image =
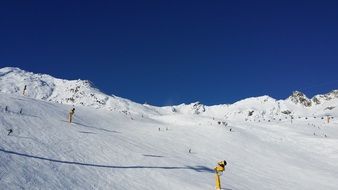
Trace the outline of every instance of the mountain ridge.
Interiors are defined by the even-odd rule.
[[[25,95],[29,97],[53,102],[77,106],[87,106],[99,109],[103,108],[110,111],[131,112],[141,114],[149,113],[149,110],[153,114],[184,113],[197,114],[204,114],[207,112],[214,113],[215,116],[223,117],[227,117],[226,113],[233,112],[251,112],[255,110],[260,110],[260,115],[264,115],[268,112],[277,114],[288,110],[296,114],[292,109],[302,109],[313,108],[327,104],[331,104],[323,108],[334,107],[330,110],[335,109],[338,98],[338,90],[334,90],[328,93],[316,95],[310,99],[303,93],[295,90],[289,97],[284,100],[277,100],[267,95],[256,97],[250,97],[236,102],[232,104],[224,104],[207,106],[199,102],[160,107],[147,104],[140,104],[127,99],[112,95],[105,94],[95,87],[93,83],[88,80],[68,80],[56,78],[47,74],[37,74],[25,71],[19,68],[13,67],[5,67],[0,69],[0,93],[21,94],[25,85],[28,85]],[[263,106],[267,110],[263,110],[258,107]]]

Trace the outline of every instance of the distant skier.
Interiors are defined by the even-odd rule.
[[[191,153],[191,147],[189,150],[189,153]]]
[[[8,137],[13,131],[14,130],[10,129],[6,131],[8,131]]]
[[[23,95],[25,95],[25,92],[27,88],[27,85],[25,85],[23,91]]]
[[[6,113],[8,110],[8,106],[6,106],[5,109]]]
[[[72,123],[73,116],[75,112],[75,108],[72,108],[70,112],[69,113],[69,123]]]
[[[21,115],[23,111],[22,107],[19,112]]]

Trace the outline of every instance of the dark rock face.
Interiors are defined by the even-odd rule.
[[[301,104],[305,106],[306,107],[310,107],[312,104],[311,100],[306,97],[304,93],[303,95],[303,93],[298,91],[294,91],[292,95],[289,98],[290,100],[296,104]]]
[[[287,115],[291,114],[291,111],[287,110],[280,112]]]
[[[201,113],[206,111],[205,108],[205,106],[199,102],[196,102],[193,106],[192,108],[194,112],[194,114],[198,114],[197,115]]]

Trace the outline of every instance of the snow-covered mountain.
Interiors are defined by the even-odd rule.
[[[126,99],[114,96],[110,96],[103,93],[92,85],[94,84],[87,80],[68,80],[58,79],[46,74],[35,74],[31,72],[27,72],[18,68],[8,67],[0,69],[0,92],[5,93],[21,95],[26,85],[25,96],[28,97],[64,104],[82,106],[87,106],[95,108],[102,108],[108,110],[117,110],[126,113],[133,112],[142,113],[145,111],[155,111],[155,109],[149,109],[149,106],[145,106],[138,104]],[[133,106],[133,110],[129,109]]]
[[[14,94],[22,94],[25,85],[26,87],[25,96],[38,99],[71,105],[79,105],[118,111],[125,113],[152,114],[166,114],[179,113],[203,115],[213,115],[216,117],[245,117],[249,115],[257,117],[261,117],[268,116],[275,117],[283,114],[288,115],[301,116],[305,114],[319,116],[328,115],[332,115],[338,105],[338,89],[331,92],[323,95],[317,95],[310,99],[304,94],[298,91],[293,92],[292,95],[285,100],[276,100],[268,96],[264,96],[244,99],[233,104],[225,105],[206,106],[198,102],[189,104],[184,104],[166,107],[157,107],[146,104],[142,105],[123,98],[118,97],[114,95],[110,96],[101,92],[93,86],[91,82],[87,80],[68,80],[58,79],[46,74],[36,74],[24,71],[18,68],[8,67],[0,69],[0,92]]]
[[[332,190],[338,189],[338,129],[337,90],[324,95],[318,95],[310,99],[300,92],[296,92],[285,100],[276,100],[268,96],[255,97],[246,99],[230,104],[207,106],[198,102],[164,107],[138,104],[126,99],[107,95],[94,88],[90,82],[79,80],[72,81],[53,78],[49,75],[35,74],[18,69],[6,67],[0,70],[0,189],[12,190],[21,189],[114,189],[119,190],[130,189],[153,190],[197,190],[214,189],[215,183],[214,168],[219,160],[226,160],[228,164],[221,178],[223,189],[242,190],[252,189],[269,190],[300,189],[315,190],[319,189]],[[68,123],[67,114],[74,104],[76,108],[73,123]],[[23,96],[23,91],[25,84],[27,88]],[[7,136],[10,129],[14,131]],[[330,116],[329,123],[326,116]]]

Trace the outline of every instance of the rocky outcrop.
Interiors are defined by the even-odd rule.
[[[288,99],[292,102],[296,104],[300,104],[306,107],[310,107],[312,105],[312,101],[308,98],[306,96],[304,93],[298,91],[294,91],[290,97]]]

